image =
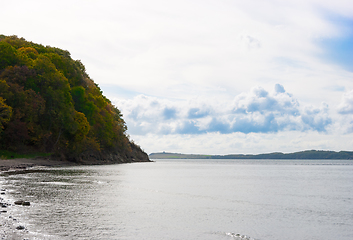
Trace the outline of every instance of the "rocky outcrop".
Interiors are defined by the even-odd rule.
[[[101,152],[95,151],[82,153],[75,157],[71,156],[67,157],[63,155],[61,158],[74,162],[78,164],[89,165],[96,165],[113,164],[122,163],[145,162],[151,162],[147,153],[146,153],[137,145],[133,143],[130,143],[130,149],[126,149],[122,151],[118,150],[100,151]]]
[[[150,160],[148,154],[143,151],[139,146],[133,143],[132,142],[131,147],[132,151],[130,156],[133,163],[134,162],[149,162]]]

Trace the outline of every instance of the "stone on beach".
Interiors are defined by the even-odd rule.
[[[15,205],[30,206],[30,202],[21,200],[16,201],[14,203]]]
[[[20,200],[16,201],[13,203],[16,205],[22,205],[24,201]]]
[[[25,227],[20,225],[16,227],[17,230],[21,230],[25,229]]]

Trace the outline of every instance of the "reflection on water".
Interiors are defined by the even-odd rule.
[[[316,161],[226,160],[160,160],[154,163],[143,163],[103,166],[90,166],[44,169],[35,169],[2,176],[3,186],[9,193],[7,197],[17,200],[21,199],[32,202],[29,208],[13,207],[13,215],[20,219],[37,239],[217,239],[250,239],[267,240],[286,239],[290,240],[305,239],[339,239],[344,240],[353,239],[353,161]]]

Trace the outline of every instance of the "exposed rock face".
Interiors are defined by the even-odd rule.
[[[150,160],[148,154],[143,151],[138,145],[132,144],[131,143],[132,153],[131,151],[131,156],[132,162],[149,162]]]
[[[66,159],[79,164],[95,165],[112,164],[121,163],[144,162],[151,162],[149,158],[147,153],[146,153],[137,145],[131,142],[129,150],[121,151],[103,151],[99,152],[95,151],[83,153],[76,157],[70,157]],[[62,158],[66,158],[63,155]]]

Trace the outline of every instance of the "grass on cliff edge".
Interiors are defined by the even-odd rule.
[[[12,152],[7,150],[0,150],[0,159],[4,160],[7,159],[23,158],[27,158],[27,159],[31,158],[40,157],[47,157],[53,155],[50,153],[26,153],[28,154]]]

